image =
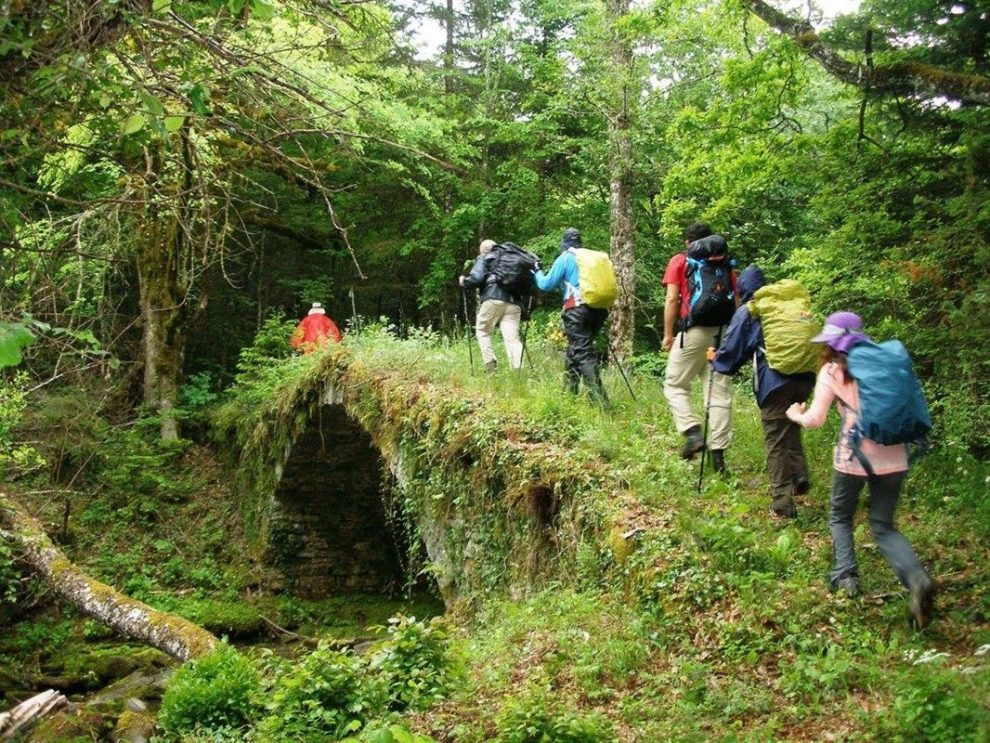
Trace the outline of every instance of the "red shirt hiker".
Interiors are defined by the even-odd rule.
[[[301,348],[304,353],[311,353],[319,346],[324,344],[329,340],[340,342],[342,338],[341,334],[335,323],[327,316],[321,304],[317,302],[313,304],[306,317],[298,325],[294,331],[290,340],[291,348]]]

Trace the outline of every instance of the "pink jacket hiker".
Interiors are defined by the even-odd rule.
[[[818,428],[825,422],[830,405],[835,399],[842,421],[842,426],[839,438],[833,451],[833,465],[835,470],[847,474],[865,477],[867,473],[852,453],[848,440],[850,431],[854,425],[859,404],[858,390],[855,381],[846,381],[841,367],[833,361],[822,366],[818,374],[811,407],[801,414],[788,417],[806,428]],[[861,449],[878,476],[908,470],[907,446],[901,444],[885,446],[868,439],[862,439]]]

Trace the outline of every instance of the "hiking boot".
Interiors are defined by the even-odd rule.
[[[485,362],[484,366],[484,370],[486,374],[494,374],[497,370],[497,361],[493,360],[494,361]]]
[[[692,459],[700,451],[704,448],[704,441],[702,435],[700,426],[696,425],[684,432],[685,442],[681,450],[681,455],[683,459]]]
[[[710,463],[711,461],[713,471],[727,477],[729,473],[726,468],[724,457],[724,450],[718,450],[714,449],[709,451]]]
[[[848,598],[854,598],[860,595],[860,589],[857,576],[848,575],[838,580],[835,588],[837,590],[841,589]]]
[[[919,630],[924,629],[930,622],[932,617],[935,591],[934,585],[928,574],[920,573],[909,578],[908,583],[910,594],[908,605],[909,613],[909,622],[914,629]]]
[[[779,503],[775,501],[770,507],[769,511],[772,516],[778,519],[794,519],[797,515],[796,507],[793,502],[781,502]]]
[[[795,481],[794,486],[794,495],[806,495],[810,490],[811,485],[809,480],[807,477],[803,477]]]

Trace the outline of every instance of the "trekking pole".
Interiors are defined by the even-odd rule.
[[[631,387],[631,385],[623,368],[610,342],[607,343],[608,347],[614,361],[623,379],[633,401],[638,401]]]
[[[707,454],[707,443],[712,393],[715,372],[714,367],[714,362],[709,362],[711,367],[710,372],[705,413],[703,443],[701,451],[701,459],[697,489],[697,493],[701,494],[705,462]],[[715,338],[715,346],[716,350],[720,345],[721,327]]]
[[[520,370],[522,369],[523,361],[528,360],[532,368],[533,366],[532,361],[529,355],[526,341],[531,313],[532,297],[531,295],[527,301],[527,305],[525,313],[525,319],[522,324],[522,328],[520,333],[522,349],[522,356],[520,360]]]
[[[465,322],[470,329],[467,299],[466,296],[466,291],[463,286],[461,287],[463,302]],[[471,372],[472,376],[474,374],[473,359],[473,351],[470,331],[467,336],[467,340],[469,352],[469,357]]]
[[[360,325],[357,314],[354,290],[352,285],[349,291],[349,296],[352,306],[352,317],[353,331],[359,333],[360,331]]]

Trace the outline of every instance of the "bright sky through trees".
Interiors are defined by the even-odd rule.
[[[419,24],[412,33],[421,57],[427,58],[436,54],[442,45],[445,37],[442,26],[436,19],[421,17],[417,20]],[[822,11],[826,23],[836,16],[853,12],[859,8],[862,0],[813,0],[814,5]],[[781,10],[799,16],[808,15],[808,0],[795,0],[790,2],[776,2],[775,5]],[[454,4],[460,6],[460,0]]]

